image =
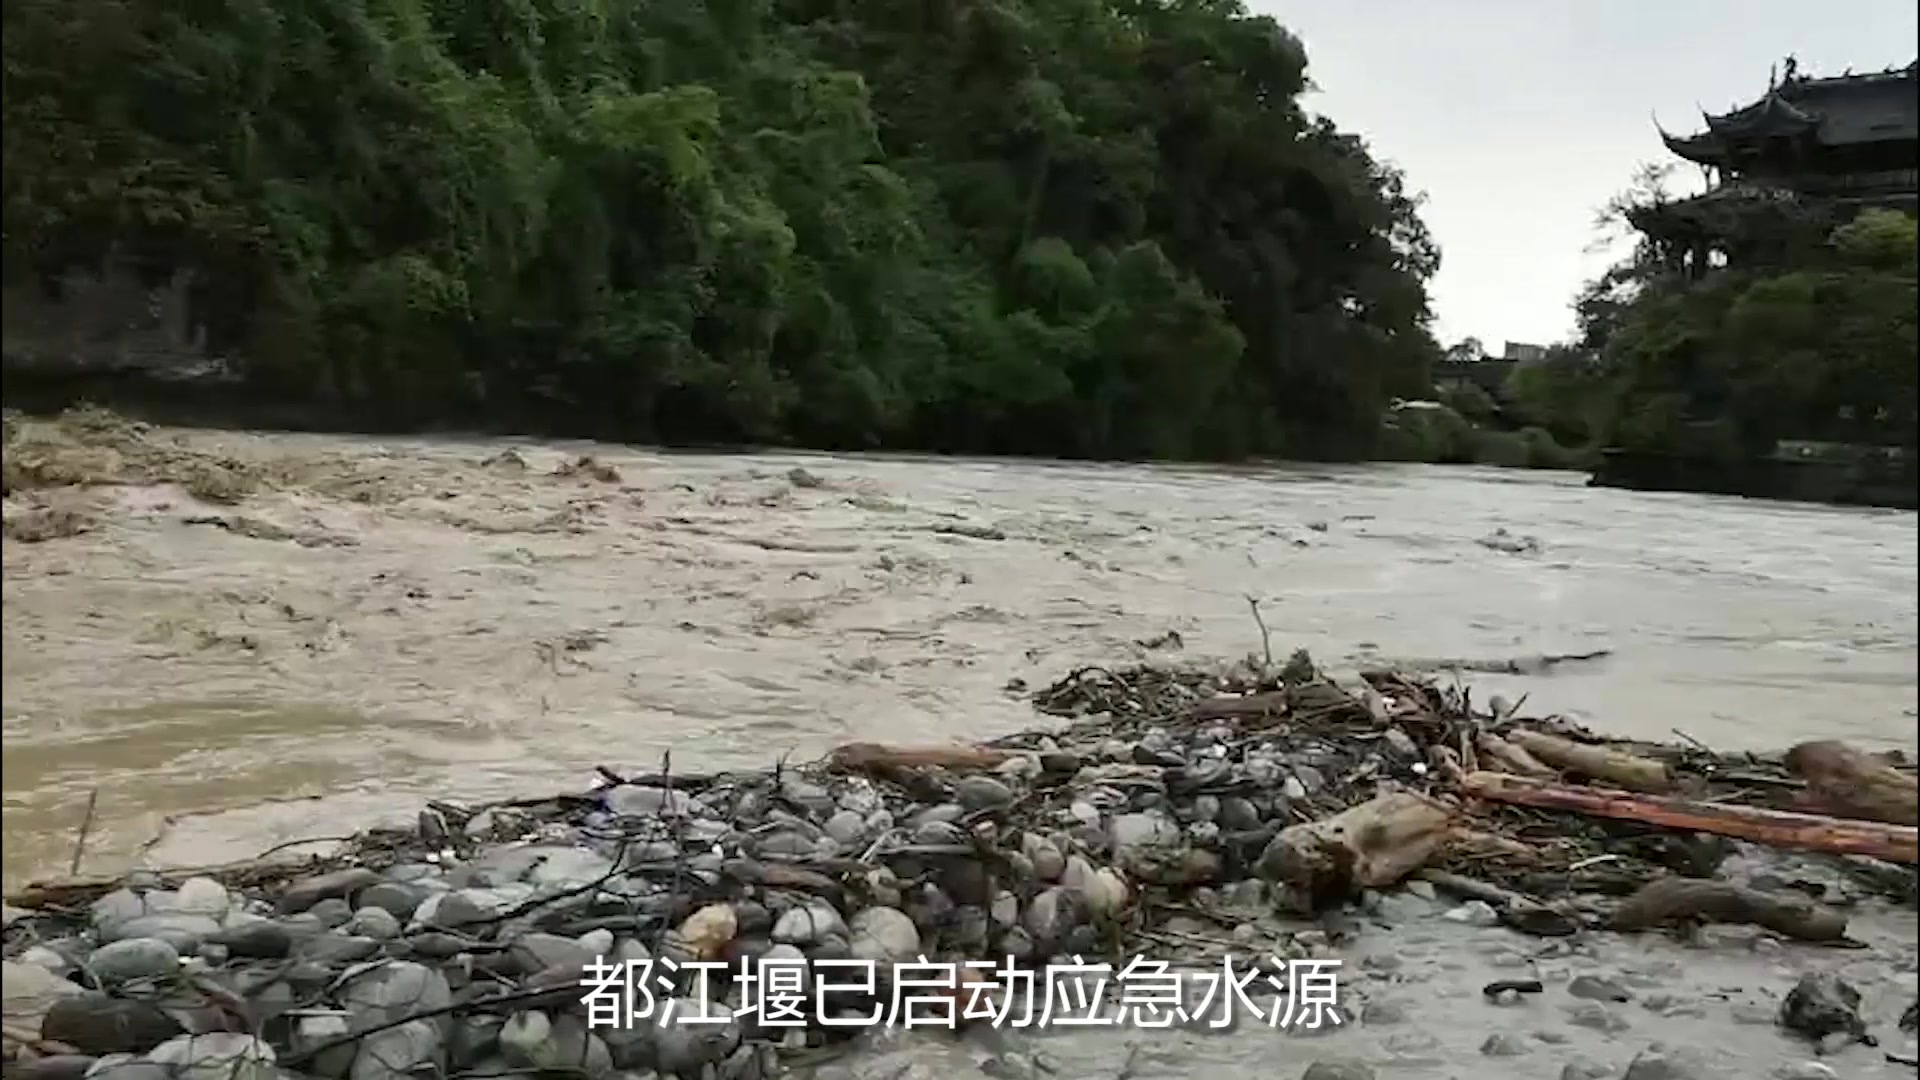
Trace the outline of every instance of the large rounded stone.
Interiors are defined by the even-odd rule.
[[[94,951],[87,959],[86,967],[102,984],[111,985],[137,979],[159,977],[177,972],[181,961],[180,952],[171,944],[159,938],[126,938],[107,944]]]
[[[66,1044],[87,1054],[144,1053],[181,1033],[180,1025],[166,1013],[150,1002],[118,998],[99,992],[85,992],[56,1002],[48,1011],[40,1027],[41,1038]]]

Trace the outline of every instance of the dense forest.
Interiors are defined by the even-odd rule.
[[[1426,288],[1439,256],[1400,177],[1357,137],[1302,109],[1309,71],[1301,42],[1233,0],[9,0],[4,14],[4,233],[6,277],[56,290],[63,270],[117,260],[160,278],[190,269],[196,321],[259,387],[401,423],[531,424],[632,441],[744,442],[1103,456],[1368,456],[1388,400],[1426,394],[1433,344]]]
[[[1729,231],[1731,261],[1703,274],[1688,273],[1661,224],[1661,209],[1675,201],[1667,187],[1669,168],[1647,166],[1601,214],[1601,224],[1632,240],[1627,256],[1584,290],[1576,302],[1577,340],[1551,349],[1545,361],[1515,371],[1506,392],[1526,421],[1541,424],[1562,442],[1735,458],[1771,453],[1784,439],[1912,448],[1920,441],[1915,404],[1920,401],[1920,237],[1913,214],[1874,208],[1850,217],[1837,206],[1762,199],[1736,210]]]

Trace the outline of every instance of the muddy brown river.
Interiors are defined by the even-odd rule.
[[[1913,750],[1916,688],[1916,515],[1588,488],[1579,475],[1403,466],[1214,468],[818,455],[679,455],[586,444],[171,433],[188,446],[283,465],[319,481],[212,507],[171,486],[108,487],[74,495],[99,522],[89,534],[4,547],[4,872],[8,884],[66,872],[90,797],[95,803],[83,870],[220,861],[413,813],[426,798],[474,799],[582,787],[596,764],[643,769],[672,748],[674,768],[759,767],[782,753],[806,758],[848,740],[965,741],[1037,723],[1014,679],[1036,687],[1082,664],[1239,657],[1263,647],[1248,601],[1256,599],[1277,654],[1302,646],[1333,671],[1376,662],[1464,663],[1463,682],[1616,732],[1766,750],[1812,735]],[[1399,1064],[1388,1076],[1558,1076],[1578,1058],[1613,1063],[1613,1077],[1653,1039],[1712,1046],[1743,1077],[1809,1056],[1768,1027],[1771,1004],[1803,967],[1849,965],[1879,1023],[1905,1006],[1916,966],[1911,912],[1863,923],[1873,954],[1832,954],[1746,939],[1734,951],[1602,941],[1567,950],[1411,916],[1352,956],[1367,996],[1413,1022],[1309,1039],[1169,1034],[1050,1042],[1055,1076],[1293,1075],[1323,1047]],[[1605,970],[1643,989],[1616,1026],[1587,1024],[1570,998],[1506,1011],[1477,1000],[1488,978]],[[964,1047],[869,1055],[847,1075],[972,1077],[986,1067]],[[1855,1047],[1841,1071],[1794,1076],[1896,1076],[1877,1051]],[[585,453],[619,475],[551,475]],[[1489,1032],[1511,1032],[1519,1054],[1482,1047]],[[1534,656],[1589,656],[1539,668]]]
[[[282,491],[219,509],[169,487],[96,488],[104,524],[90,535],[4,548],[5,872],[8,881],[65,868],[90,792],[99,791],[86,865],[109,870],[137,853],[161,863],[222,861],[315,833],[341,833],[436,797],[485,797],[585,784],[593,767],[655,764],[670,746],[680,767],[760,766],[781,752],[806,757],[847,739],[965,740],[1034,724],[1011,679],[1042,685],[1080,664],[1172,655],[1140,646],[1174,630],[1189,657],[1235,657],[1262,647],[1246,598],[1257,597],[1276,652],[1302,647],[1333,669],[1378,659],[1483,662],[1608,651],[1531,676],[1462,674],[1471,685],[1622,732],[1766,750],[1813,734],[1911,748],[1916,687],[1915,514],[1586,488],[1575,474],[1391,466],[1222,469],[871,457],[668,455],[610,446],[194,433],[189,446],[371,477],[377,493]],[[548,475],[583,452],[618,469],[617,481]],[[525,463],[479,464],[510,445]]]

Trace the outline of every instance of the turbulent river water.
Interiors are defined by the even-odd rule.
[[[1585,488],[1578,475],[1401,466],[1194,468],[862,456],[662,454],[612,446],[484,440],[393,440],[200,432],[168,437],[308,479],[223,509],[165,485],[92,489],[93,532],[37,544],[7,543],[4,553],[4,872],[9,885],[65,871],[92,799],[85,870],[220,861],[413,813],[426,798],[473,799],[583,787],[596,764],[643,770],[672,748],[674,768],[761,767],[782,753],[805,759],[845,740],[963,741],[1036,724],[1023,692],[1084,664],[1237,657],[1262,648],[1252,597],[1279,654],[1303,646],[1325,667],[1457,661],[1468,667],[1470,685],[1618,732],[1769,750],[1812,735],[1912,750],[1916,684],[1916,515]],[[1420,1030],[1394,1033],[1384,1007],[1342,1045],[1407,1077],[1612,1075],[1651,1038],[1714,1045],[1739,1076],[1803,1052],[1761,1025],[1796,968],[1850,963],[1878,1023],[1904,1006],[1915,965],[1912,914],[1893,914],[1860,930],[1883,946],[1871,958],[1771,952],[1751,941],[1743,959],[1680,946],[1601,941],[1555,954],[1498,931],[1395,931],[1352,959]],[[1295,1075],[1309,1054],[1299,1043],[1178,1033],[1123,1039],[1052,1039],[1055,1076]],[[1603,969],[1643,989],[1647,1009],[1609,1029],[1568,1020],[1576,1003],[1512,1011],[1478,1003],[1487,978]],[[908,1056],[868,1055],[860,1075],[977,1076],[981,1057],[923,1046]],[[1875,1052],[1858,1047],[1845,1076],[1894,1075]],[[1515,1032],[1526,1058],[1480,1048],[1489,1032]],[[553,475],[587,453],[619,475]],[[1560,1073],[1576,1053],[1614,1064],[1615,1072]],[[1599,654],[1533,671],[1525,657]]]
[[[1235,657],[1262,647],[1247,598],[1257,598],[1276,653],[1303,646],[1329,668],[1386,660],[1495,662],[1541,654],[1608,654],[1527,676],[1462,673],[1470,684],[1621,732],[1767,750],[1809,735],[1911,747],[1916,685],[1916,515],[1590,488],[1570,474],[1402,466],[1198,468],[874,457],[676,455],[594,445],[190,433],[187,445],[360,481],[258,496],[210,526],[211,508],[170,487],[103,488],[102,527],[87,535],[4,550],[5,870],[8,881],[63,868],[91,791],[98,790],[88,864],[108,868],[139,851],[160,862],[226,860],[314,833],[341,832],[439,796],[473,798],[585,784],[593,765],[646,766],[671,747],[680,768],[759,766],[782,752],[803,758],[844,740],[968,740],[1036,723],[1013,678],[1040,686],[1079,665],[1175,655],[1139,645],[1176,631],[1186,656]],[[549,475],[583,453],[619,470],[613,480]],[[509,447],[527,464],[480,464]]]

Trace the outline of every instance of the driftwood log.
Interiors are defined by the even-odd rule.
[[[1255,869],[1263,877],[1289,886],[1311,907],[1347,898],[1361,889],[1383,887],[1397,882],[1429,863],[1452,837],[1457,808],[1418,793],[1393,790],[1324,819],[1293,825],[1281,830],[1267,846]]]
[[[985,747],[927,747],[919,748],[897,747],[874,743],[848,743],[835,749],[829,759],[831,766],[840,771],[881,775],[903,770],[937,768],[958,772],[973,772],[990,770],[1017,756],[1017,752]]]
[[[1881,759],[1854,749],[1839,741],[1826,740],[1802,743],[1792,748],[1785,757],[1788,768],[1807,782],[1806,797],[1814,806],[1839,816],[1900,825],[1920,826],[1920,778],[1893,768]]]
[[[1486,761],[1498,770],[1519,775],[1547,778],[1557,777],[1556,771],[1523,747],[1489,732],[1483,732],[1476,739],[1477,749]]]
[[[1553,783],[1507,774],[1481,772],[1469,775],[1461,787],[1465,794],[1486,800],[1563,811],[1748,840],[1777,847],[1868,856],[1909,865],[1920,863],[1920,830],[1910,827],[1745,806],[1713,804],[1667,797]]]
[[[1535,846],[1507,836],[1466,827],[1456,827],[1451,832],[1445,845],[1447,854],[1485,860],[1498,860],[1528,864],[1538,860],[1541,853]]]
[[[1597,780],[1605,781],[1630,791],[1659,794],[1671,791],[1675,785],[1664,763],[1609,747],[1580,743],[1556,736],[1530,730],[1513,730],[1506,735],[1507,742],[1548,766]],[[1522,771],[1508,768],[1509,773]]]
[[[1580,923],[1568,911],[1543,903],[1536,899],[1478,879],[1443,870],[1428,868],[1416,872],[1415,876],[1444,891],[1484,902],[1495,910],[1504,925],[1522,932],[1542,936],[1558,937],[1572,935],[1580,929]]]
[[[163,887],[176,888],[189,878],[201,876],[210,877],[232,888],[271,888],[306,876],[356,866],[355,860],[343,857],[274,858],[270,856],[219,864],[145,871]],[[36,882],[4,898],[8,904],[27,909],[80,908],[126,884],[129,874]]]
[[[1784,936],[1812,942],[1836,942],[1846,939],[1847,917],[1806,897],[1765,892],[1718,880],[1669,877],[1652,881],[1620,904],[1609,918],[1609,928],[1620,931],[1637,931],[1677,925],[1711,922],[1758,925]]]

